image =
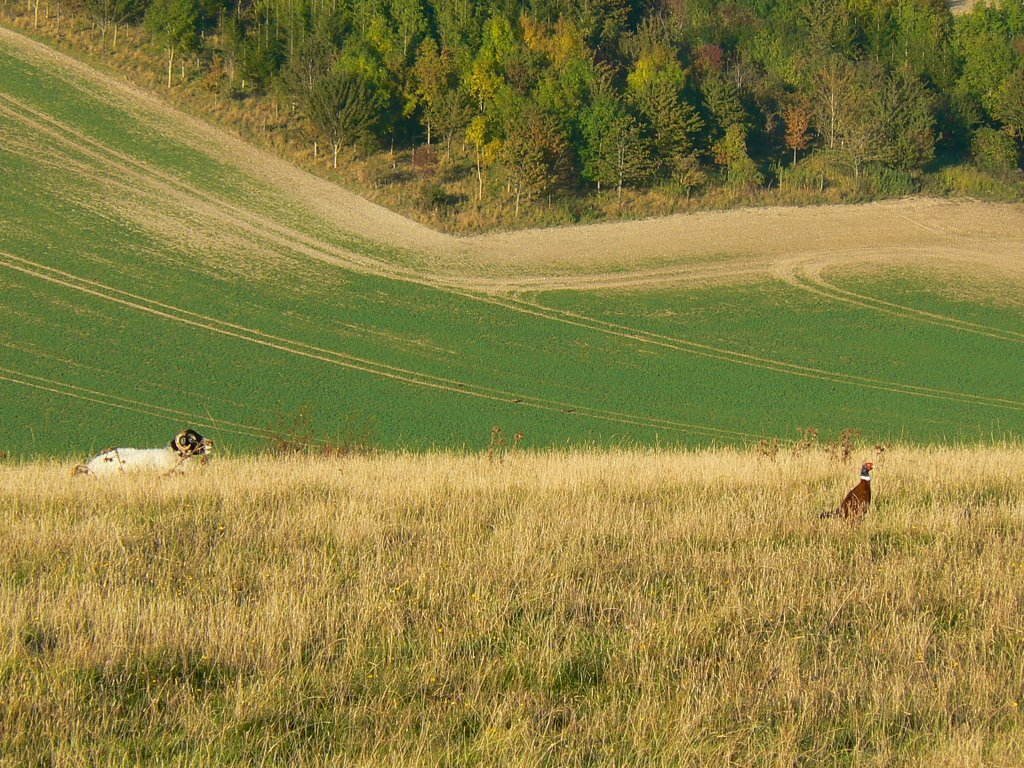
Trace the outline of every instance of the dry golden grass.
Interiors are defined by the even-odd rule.
[[[220,459],[196,474],[175,477],[71,478],[66,464],[0,465],[0,612],[5,630],[0,679],[0,765],[164,764],[421,765],[1019,765],[1024,733],[1019,704],[1024,694],[1024,534],[1020,448],[896,449],[876,460],[876,505],[860,527],[817,519],[855,480],[855,468],[815,450],[771,459],[751,451],[507,453],[503,456],[387,455],[341,459]]]

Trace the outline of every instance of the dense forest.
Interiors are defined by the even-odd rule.
[[[270,98],[284,106],[321,162],[335,168],[357,157],[416,150],[446,172],[425,188],[428,205],[501,206],[509,218],[542,201],[652,190],[684,200],[720,189],[748,195],[764,189],[824,191],[826,185],[854,191],[861,199],[911,193],[939,169],[965,169],[1019,196],[1024,135],[1024,1],[998,0],[955,18],[943,0],[362,0],[75,0],[101,36],[113,40],[125,25],[142,28],[162,59],[168,89],[199,71],[228,99]]]

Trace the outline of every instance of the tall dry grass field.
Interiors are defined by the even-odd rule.
[[[857,466],[815,451],[769,458],[750,451],[507,453],[503,456],[385,455],[334,460],[220,459],[190,476],[117,478],[107,482],[69,477],[67,464],[8,465],[0,470],[0,609],[4,629],[0,673],[0,765],[168,764],[183,765],[1020,765],[1024,751],[1024,476],[1024,448],[895,449],[876,457],[876,505],[861,526],[817,518],[855,482]]]

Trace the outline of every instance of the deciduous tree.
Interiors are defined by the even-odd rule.
[[[653,176],[655,168],[648,141],[644,137],[635,118],[627,113],[606,95],[600,98],[585,114],[581,125],[584,136],[584,176],[597,184],[598,190],[603,186],[615,185],[619,198],[624,185],[644,182]]]
[[[107,32],[112,26],[113,30],[113,46],[116,46],[118,26],[127,22],[136,17],[141,13],[143,6],[142,0],[82,0],[82,7],[86,14],[99,28],[101,32],[101,41],[105,45]]]
[[[153,0],[145,15],[145,27],[157,43],[166,51],[168,59],[167,76],[167,86],[171,88],[174,55],[187,53],[195,48],[197,33],[198,9],[194,0]]]
[[[726,170],[729,184],[740,186],[759,186],[763,184],[763,176],[748,153],[746,144],[747,134],[746,130],[741,124],[733,124],[728,127],[722,139],[716,143],[713,149],[715,161]]]
[[[797,162],[798,152],[807,148],[811,141],[811,113],[809,105],[803,99],[796,99],[788,102],[782,109],[782,117],[785,124],[785,130],[784,139],[787,145],[793,152],[793,163]]]
[[[815,124],[828,149],[834,150],[844,130],[844,126],[855,106],[855,92],[854,83],[856,72],[854,65],[842,56],[833,55],[817,67],[810,86],[810,106],[813,113]]]
[[[428,146],[432,143],[432,135],[436,114],[440,107],[440,103],[444,93],[449,90],[453,70],[449,56],[440,52],[436,42],[428,35],[418,48],[412,74],[414,83],[413,94],[423,109],[423,115],[426,131],[426,138]]]
[[[1019,140],[1024,139],[1024,65],[1006,78],[996,92],[992,101],[992,116],[1002,124],[1010,135]]]
[[[366,79],[359,75],[342,71],[333,73],[317,81],[310,95],[308,106],[308,115],[312,123],[331,145],[333,150],[333,167],[337,168],[338,153],[342,146],[351,146],[372,135],[372,130],[377,120],[377,107],[374,96]]]
[[[569,145],[554,119],[540,110],[535,103],[519,101],[517,110],[508,113],[507,122],[503,127],[504,137],[500,143],[499,161],[508,189],[514,200],[517,218],[522,201],[536,199],[566,180],[569,170]]]

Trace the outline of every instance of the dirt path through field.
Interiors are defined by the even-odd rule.
[[[681,215],[662,219],[498,234],[470,239],[483,273],[498,265],[520,275],[489,279],[490,285],[507,290],[645,288],[668,285],[747,280],[788,273],[792,263],[823,261],[840,267],[847,259],[856,264],[937,263],[953,270],[969,265],[1020,278],[1024,276],[1024,206],[915,198],[854,206],[753,209]]]

